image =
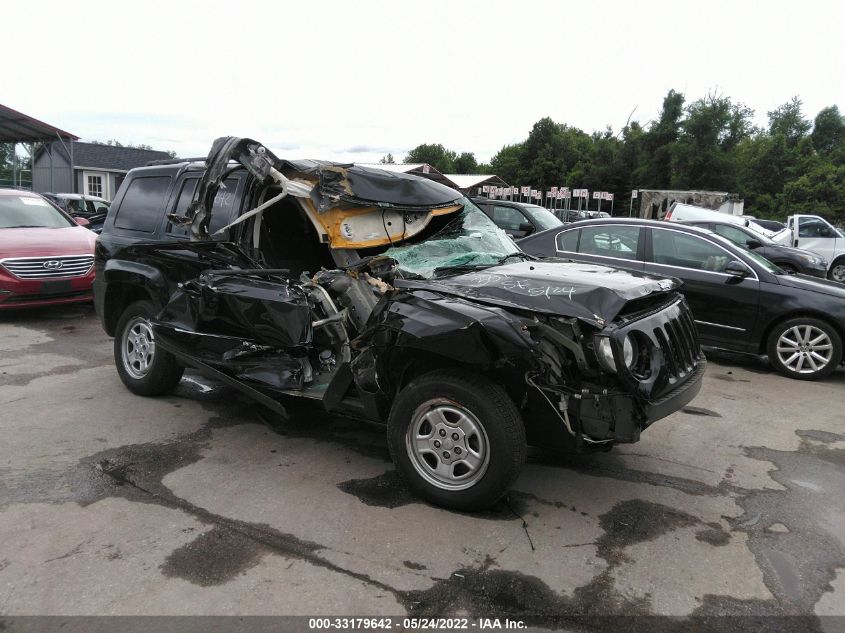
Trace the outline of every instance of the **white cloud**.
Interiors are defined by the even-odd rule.
[[[843,3],[730,2],[682,3],[677,1],[580,3],[429,0],[425,2],[324,1],[317,3],[240,2],[148,2],[130,6],[110,2],[33,0],[4,7],[4,49],[15,52],[15,62],[5,66],[0,102],[86,138],[147,144],[188,156],[205,154],[213,138],[223,135],[251,135],[288,156],[349,160],[377,160],[389,150],[397,157],[421,142],[439,142],[458,151],[473,151],[484,161],[505,144],[523,139],[534,122],[545,115],[589,131],[622,125],[636,106],[635,119],[645,122],[657,115],[663,95],[672,87],[695,99],[715,88],[755,109],[761,124],[767,111],[799,94],[809,117],[833,102],[845,106],[845,86],[841,81]]]

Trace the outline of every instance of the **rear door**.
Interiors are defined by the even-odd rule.
[[[650,238],[646,255],[645,271],[659,275],[678,277],[685,283],[681,289],[691,307],[703,344],[742,351],[746,351],[752,347],[751,339],[758,316],[759,308],[760,281],[753,269],[748,277],[741,279],[724,272],[725,267],[734,260],[746,261],[715,242],[701,236],[672,229],[650,228]]]
[[[567,256],[604,265],[640,271],[644,269],[644,241],[645,230],[641,227],[633,225],[601,224],[564,232],[558,236],[557,244],[559,256]],[[574,233],[578,234],[577,244],[574,239]],[[575,257],[571,253],[572,249],[576,252]]]

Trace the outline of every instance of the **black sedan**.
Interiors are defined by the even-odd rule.
[[[782,373],[793,378],[808,380],[820,378],[833,372],[843,361],[843,339],[845,335],[845,287],[841,284],[800,274],[789,274],[756,253],[740,247],[711,231],[683,224],[633,219],[599,219],[584,221],[536,234],[521,241],[520,246],[525,252],[539,256],[569,258],[680,278],[685,283],[681,289],[694,313],[702,344],[744,353],[767,354],[771,364]]]
[[[561,226],[563,222],[547,209],[537,205],[513,201],[488,199],[479,197],[471,200],[499,227],[515,240],[518,240],[532,234]]]
[[[688,221],[683,224],[709,229],[742,247],[753,250],[787,272],[796,272],[823,278],[827,277],[827,263],[824,259],[813,252],[780,244],[761,234],[757,233],[746,227],[726,222],[696,221]]]

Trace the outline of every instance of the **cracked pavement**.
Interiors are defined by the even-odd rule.
[[[704,385],[693,405],[646,430],[639,443],[588,456],[555,456],[531,450],[528,463],[505,500],[480,515],[455,513],[427,505],[407,493],[392,471],[382,430],[321,414],[318,408],[295,404],[290,421],[283,421],[225,387],[189,373],[172,396],[150,399],[133,396],[122,386],[113,367],[111,346],[89,306],[0,314],[0,615],[246,615],[429,615],[515,616],[547,626],[571,623],[567,618],[610,614],[803,616],[800,629],[830,630],[816,615],[845,615],[845,370],[817,383],[795,382],[769,371],[761,362],[711,353]],[[580,622],[590,629],[616,628],[612,619]]]

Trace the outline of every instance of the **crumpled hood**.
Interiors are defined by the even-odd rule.
[[[615,317],[627,302],[653,294],[677,289],[682,283],[675,278],[663,278],[594,264],[544,259],[543,261],[527,261],[493,267],[454,276],[424,281],[396,280],[396,287],[427,289],[487,303],[568,317],[576,317],[600,328]]]

